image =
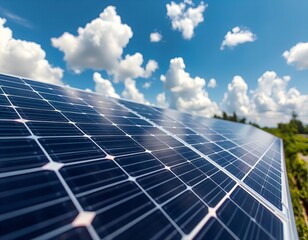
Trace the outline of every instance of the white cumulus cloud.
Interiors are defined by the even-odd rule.
[[[151,87],[152,83],[150,82],[146,82],[141,86],[145,89],[149,89]]]
[[[193,5],[193,1],[191,0],[184,0],[184,4],[185,3],[189,5]]]
[[[112,6],[108,6],[99,16],[99,17],[93,20],[84,27],[79,27],[76,36],[70,33],[66,32],[60,37],[51,39],[53,46],[64,53],[64,58],[69,68],[76,73],[81,73],[84,69],[105,70],[110,75],[114,77],[115,82],[123,81],[129,78],[146,77],[150,77],[153,71],[153,65],[154,60],[150,60],[148,63],[152,68],[148,69],[144,69],[142,66],[143,62],[143,57],[141,53],[136,53],[131,55],[127,54],[123,59],[123,52],[133,35],[131,27],[126,24],[122,23],[121,17],[116,13],[116,8]]]
[[[6,22],[6,19],[0,17],[0,71],[4,73],[16,75],[36,80],[41,81],[57,84],[63,84],[61,80],[63,75],[63,70],[58,67],[54,67],[50,64],[46,58],[46,54],[39,44],[32,42],[13,38],[13,33],[11,29],[4,26]]]
[[[308,42],[299,42],[288,51],[283,52],[283,56],[286,60],[289,65],[294,65],[300,70],[308,69]]]
[[[230,84],[228,84],[228,89],[227,91],[224,95],[224,97],[221,103],[222,109],[227,111],[227,112],[231,113],[235,112],[240,115],[246,115],[250,113],[250,110],[251,106],[249,98],[247,94],[248,88],[248,86],[244,80],[241,76],[235,76]]]
[[[147,78],[151,77],[153,72],[155,72],[158,67],[158,66],[157,62],[153,60],[149,60],[145,68],[142,67],[143,61],[143,55],[137,52],[133,55],[126,55],[124,59],[120,61],[118,65],[114,70],[110,71],[111,75],[113,75],[114,79],[113,77],[114,82],[117,82],[122,81],[129,78],[135,78],[142,77]]]
[[[249,42],[253,42],[257,39],[256,35],[252,33],[249,29],[241,29],[240,27],[236,26],[230,32],[229,30],[225,36],[220,48],[222,50],[224,50],[225,47],[231,47],[231,48],[244,43]]]
[[[149,60],[145,68],[144,74],[142,76],[146,78],[147,78],[151,77],[154,72],[158,69],[158,63],[154,60]]]
[[[207,4],[206,6],[202,0],[199,5],[197,7],[193,7],[191,1],[185,1],[178,4],[173,1],[171,3],[166,4],[167,14],[167,15],[171,21],[172,27],[173,30],[177,30],[181,32],[184,39],[188,40],[192,38],[194,34],[194,30],[200,23],[204,21],[203,14],[207,6]]]
[[[153,42],[160,42],[162,39],[162,35],[161,34],[157,32],[154,32],[150,34],[150,41]]]
[[[163,107],[168,107],[168,103],[166,101],[166,97],[165,92],[161,92],[163,93],[159,93],[156,97],[156,101],[158,106]]]
[[[213,78],[209,80],[208,87],[211,88],[216,88],[217,86],[216,80]]]
[[[95,91],[99,93],[101,93],[108,96],[118,98],[120,97],[116,92],[111,82],[107,79],[102,78],[101,74],[97,72],[96,71],[93,75],[93,79],[95,83]]]
[[[144,94],[143,94],[137,89],[136,85],[136,81],[128,78],[124,81],[125,87],[121,95],[122,95],[123,98],[137,102],[145,104],[151,104],[145,99]]]
[[[204,79],[199,77],[192,78],[189,73],[185,71],[185,66],[183,58],[175,58],[170,60],[169,68],[166,74],[161,76],[161,80],[163,81],[165,86],[166,92],[169,97],[167,100],[169,106],[178,110],[186,112],[190,112],[196,114],[202,114],[205,116],[211,116],[219,111],[218,107],[216,103],[211,101],[208,94],[205,90],[205,85],[206,83]]]
[[[109,5],[99,16],[99,18],[94,19],[83,28],[79,27],[77,36],[75,36],[70,33],[66,32],[60,37],[51,39],[53,46],[64,52],[64,58],[70,68],[76,72],[80,72],[87,68],[99,70],[103,69],[110,71],[115,68],[123,53],[123,49],[128,43],[133,34],[131,28],[127,25],[122,23],[120,16],[117,15],[115,7]]]
[[[308,122],[308,108],[306,103],[308,102],[308,95],[302,95],[295,87],[288,88],[288,85],[291,80],[290,76],[279,77],[275,71],[266,71],[258,80],[258,85],[256,89],[249,91],[252,93],[248,94],[248,86],[244,79],[239,76],[235,76],[232,81],[228,86],[228,89],[220,105],[222,110],[231,113],[236,112],[238,115],[246,117],[250,120],[255,121],[265,126],[273,126],[279,122],[284,122],[288,121],[293,111],[297,112],[302,120]]]
[[[297,89],[293,88],[287,89],[288,82],[292,79],[288,76],[280,77],[273,71],[266,71],[258,80],[258,85],[257,89],[253,92],[253,101],[255,105],[257,112],[262,113],[262,112],[271,111],[287,113],[290,113],[292,110],[301,111],[301,107],[303,103],[303,97]]]

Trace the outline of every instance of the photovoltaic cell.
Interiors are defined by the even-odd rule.
[[[281,140],[251,126],[206,118],[131,102],[50,84],[0,74],[0,238],[7,239],[106,239],[292,239],[297,239],[287,188]]]
[[[61,162],[72,162],[88,160],[102,158],[103,158],[107,155],[93,143],[89,138],[85,137],[76,137],[72,138],[64,137],[56,138],[40,138],[39,141],[49,154],[54,161]]]
[[[70,224],[78,214],[78,211],[70,199],[60,182],[55,173],[48,171],[42,171],[2,178],[0,182],[0,187],[1,193],[0,200],[1,206],[0,210],[1,216],[0,221],[1,227],[0,232],[2,239],[21,239],[19,238],[31,239],[45,234],[46,233]]]
[[[102,187],[127,179],[128,177],[113,161],[107,160],[100,161],[86,162],[85,163],[70,165],[63,167],[60,171],[63,177],[74,193],[79,193],[83,192],[88,191]]]
[[[40,167],[48,162],[47,158],[43,152],[39,147],[35,141],[31,139],[22,138],[20,139],[0,139],[0,160],[1,158],[0,165],[0,172],[6,172],[37,167]]]
[[[29,136],[30,134],[26,127],[22,123],[14,121],[0,121],[0,137],[8,137],[25,136]]]

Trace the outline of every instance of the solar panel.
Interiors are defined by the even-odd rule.
[[[195,116],[173,110],[154,107],[73,89],[0,74],[0,239],[103,239],[293,239],[297,238],[287,181],[281,140],[251,126]]]

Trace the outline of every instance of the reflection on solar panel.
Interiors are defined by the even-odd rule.
[[[200,117],[167,109],[162,109],[72,89],[0,74],[0,239],[102,239],[282,239],[297,239],[288,187],[281,140],[251,126]]]

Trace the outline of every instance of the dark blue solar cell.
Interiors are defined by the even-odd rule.
[[[68,200],[69,198],[66,193],[59,180],[53,172],[49,171],[40,171],[28,174],[18,175],[9,177],[1,178],[0,185],[0,190],[2,194],[0,197],[0,214],[8,213],[14,211],[21,209],[44,202],[52,201],[52,200],[64,198],[64,200]]]
[[[113,109],[113,110],[118,107],[120,111],[121,110],[127,111],[121,106],[119,106],[106,97],[102,96],[95,95],[91,94],[91,95],[87,97],[83,97],[85,102],[88,104],[100,109]]]
[[[258,240],[269,239],[273,239],[253,221],[239,208],[229,199],[228,198],[218,210],[217,213],[218,218],[240,239],[254,239]],[[238,223],[238,219],[240,219],[240,224]]]
[[[54,108],[47,102],[43,100],[38,99],[26,98],[14,96],[9,96],[9,98],[13,105],[16,106],[26,108],[40,109],[45,110],[49,110],[54,111]]]
[[[123,232],[119,235],[113,238],[117,240],[136,239],[181,239],[181,235],[175,228],[160,211],[157,210],[141,220],[131,227]]]
[[[97,114],[101,114],[105,116],[109,119],[109,118],[112,119],[113,117],[117,117],[116,118],[120,116],[126,116],[128,115],[127,112],[120,111],[117,109],[112,109],[114,108],[110,109],[110,108],[108,109],[95,107],[95,110],[99,113]],[[134,117],[136,117],[135,115]]]
[[[116,161],[132,176],[138,176],[164,168],[164,165],[157,160],[154,156],[148,153],[140,153],[142,154],[137,154],[115,158]]]
[[[166,127],[184,127],[184,126],[172,120],[164,119],[162,119],[163,117],[159,115],[158,114],[155,118],[151,116],[151,117],[148,118],[150,119],[156,123],[156,124],[165,128]]]
[[[85,137],[70,137],[72,138],[64,137],[59,137],[57,138],[40,138],[39,140],[42,145],[48,153],[53,160],[59,162],[75,162],[87,160],[91,160],[103,158],[107,155],[95,145],[89,138]]]
[[[159,203],[162,203],[170,199],[180,193],[186,189],[186,186],[169,171],[167,170],[163,170],[158,172],[142,177],[137,180],[140,185],[150,194],[153,199]]]
[[[223,141],[219,142],[216,142],[216,144],[225,149],[229,149],[237,146],[237,145],[230,141]]]
[[[32,85],[32,88],[40,93],[56,94],[54,90],[50,88],[48,88],[48,86],[41,87],[39,86]]]
[[[5,172],[38,167],[39,167],[47,163],[48,161],[46,157],[35,141],[31,139],[0,139],[0,172]]]
[[[88,106],[87,105],[84,101],[79,98],[74,96],[75,95],[70,95],[69,92],[63,91],[64,96],[62,96],[65,101],[69,103],[77,105],[79,109],[83,112],[93,111],[93,108]],[[86,109],[87,110],[85,110],[81,109],[83,108],[86,107]],[[87,109],[91,109],[89,110],[88,111]],[[67,95],[64,94],[69,94]]]
[[[208,156],[208,157],[216,163],[223,167],[224,167],[230,164],[232,162],[230,161],[229,160],[224,158],[222,155],[218,154],[212,154]]]
[[[121,135],[125,135],[125,133],[115,126],[113,125],[94,124],[77,124],[78,127],[84,132],[88,135],[110,135],[114,136]]]
[[[236,148],[230,149],[229,151],[233,154],[238,157],[240,157],[248,153],[246,150],[240,147],[238,147]]]
[[[23,123],[18,122],[14,121],[0,121],[0,137],[4,137],[23,136],[29,136],[30,134],[29,132]]]
[[[184,233],[189,234],[196,226],[205,216],[208,212],[208,210],[204,203],[201,202],[197,196],[190,191],[186,191],[168,203],[163,208],[166,212],[177,224],[183,231]]]
[[[144,129],[138,126],[128,125],[120,125],[119,128],[123,130],[123,131],[129,135],[148,135],[151,134]]]
[[[166,165],[169,166],[173,166],[178,164],[187,162],[187,159],[186,159],[175,150],[171,149],[166,149],[164,150],[156,151],[152,152],[154,156],[155,156],[162,162]]]
[[[226,194],[223,190],[222,188],[221,188],[210,179],[206,179],[194,187],[193,189],[198,196],[204,200],[210,207],[215,207],[218,203]]]
[[[130,122],[131,120],[131,123],[135,125],[146,126],[151,126],[151,124],[144,120],[139,118],[127,118]]]
[[[87,229],[85,228],[87,227],[76,227],[62,233],[56,235],[48,239],[55,240],[63,240],[67,239],[82,240],[92,240],[92,238]]]
[[[168,131],[176,135],[187,135],[192,134],[190,135],[195,135],[196,133],[191,130],[187,128],[176,128],[170,127],[172,128],[164,128]],[[185,136],[182,137],[185,138]]]
[[[227,166],[226,167],[225,169],[231,173],[233,175],[239,179],[242,179],[245,175],[245,173],[238,168],[232,164],[231,164]]]
[[[205,135],[206,138],[211,140],[212,141],[220,141],[227,140],[225,138],[220,135],[216,134],[214,135]]]
[[[189,186],[192,186],[205,179],[206,177],[206,175],[193,165],[192,164],[187,162],[187,163],[182,164],[171,168],[172,171],[184,182]]]
[[[108,207],[114,203],[120,204],[122,200],[129,199],[135,196],[143,195],[142,191],[136,184],[131,181],[125,181],[125,182],[117,184],[107,187],[98,189],[94,189],[86,194],[79,194],[78,199],[85,210],[90,211],[97,211],[101,212],[108,208]],[[134,209],[127,209],[128,212]]]
[[[237,158],[228,152],[227,151],[224,151],[217,153],[222,157],[224,158],[231,163],[235,161],[236,159],[237,161]]]
[[[80,111],[84,112],[82,113],[91,114],[99,114],[99,111],[98,111],[94,108],[88,106],[82,105],[78,105],[78,106],[76,105]],[[71,103],[71,100],[70,101]]]
[[[191,163],[198,168],[208,176],[210,176],[216,172],[220,170],[212,164],[210,162],[203,158],[199,158],[197,159],[192,161]]]
[[[218,172],[211,176],[211,180],[212,180],[227,192],[228,192],[235,186],[236,182],[233,180],[231,178],[221,171]]]
[[[194,151],[187,147],[178,147],[180,148],[176,148],[176,151],[179,153],[188,160],[194,160],[200,158],[200,155],[198,154]]]
[[[131,126],[136,124],[131,124],[133,123],[129,120],[130,119],[125,117],[119,116],[107,116],[107,117],[112,123],[120,125],[118,126],[121,127],[128,127],[130,126],[126,126],[124,125],[129,125]]]
[[[85,94],[84,92],[80,93],[80,92],[78,93],[82,95],[79,96],[85,99],[83,100],[88,103],[87,104],[100,108],[104,108],[108,109],[112,108],[116,108],[117,105],[115,103],[111,102],[111,100],[106,97],[101,95],[102,96],[90,94],[86,95]],[[123,109],[121,106],[120,109]]]
[[[205,143],[201,144],[196,144],[192,146],[202,153],[206,155],[207,155],[217,152],[216,149],[216,148],[220,148],[219,147],[215,145],[215,146],[211,143]],[[219,151],[223,150],[221,149],[221,147]]]
[[[49,111],[32,109],[22,108],[17,108],[17,110],[23,119],[39,121],[43,121],[60,122],[67,122],[68,120],[60,113],[56,111]]]
[[[232,166],[233,165],[245,174],[248,173],[248,172],[251,168],[246,164],[243,162],[239,160],[235,160],[237,161],[232,162]]]
[[[244,179],[244,183],[245,183],[257,192],[259,193],[260,191],[261,193],[263,181],[262,179],[261,185],[258,181],[258,179],[257,179],[252,175],[251,174],[253,173],[251,173]]]
[[[208,140],[206,140],[200,136],[195,134],[193,135],[178,135],[179,139],[180,138],[186,142],[192,145],[197,144],[208,142]]]
[[[155,137],[150,135],[143,135],[141,136],[132,136],[133,139],[146,149],[149,150],[153,151],[154,150],[166,149],[170,147],[168,146],[159,140]]]
[[[136,118],[136,115],[132,113],[125,110],[120,110],[122,109],[118,106],[114,106],[115,109],[111,108],[97,108],[96,106],[95,110],[99,113],[104,115],[108,118],[112,118],[114,116],[118,117],[119,116],[124,116],[129,117]]]
[[[157,127],[149,126],[143,126],[141,127],[149,133],[154,135],[158,137],[159,136],[167,136],[167,134],[158,128]]]
[[[100,115],[88,114],[83,114],[67,112],[63,112],[64,115],[73,122],[80,123],[96,123],[109,125],[112,124],[109,120],[104,117]]]
[[[149,199],[133,182],[127,182],[120,185],[116,185],[111,188],[104,189],[85,196],[80,197],[79,200],[84,208],[88,211],[96,211],[96,216],[92,223],[93,226],[97,232],[100,237],[103,238],[135,220],[140,217],[152,210],[155,206]]]
[[[235,239],[216,219],[212,217],[208,221],[202,228],[196,236],[195,236],[194,240],[212,239],[233,240]]]
[[[231,199],[238,205],[249,215],[256,220],[257,223],[265,229],[276,239],[283,239],[283,225],[281,221],[272,213],[267,209],[258,201],[253,197],[245,191],[239,187],[237,187],[233,193],[231,195]]]
[[[28,86],[26,85],[22,82],[20,80],[16,82],[17,81],[7,81],[0,79],[0,85],[4,86],[9,87],[15,88],[22,89],[30,91],[32,91],[32,89]]]
[[[43,82],[36,81],[24,78],[22,78],[26,83],[31,85],[32,86],[37,86],[47,88],[59,88],[58,86],[50,84]]]
[[[23,82],[20,78],[12,76],[1,74],[0,75],[0,80],[3,80],[11,82],[23,84]]]
[[[19,117],[15,111],[12,107],[1,107],[0,105],[0,115],[1,119],[19,119]]]
[[[241,157],[240,159],[243,160],[243,161],[251,166],[254,166],[256,162],[257,162],[259,158],[256,156],[250,153],[247,153],[247,154]]]
[[[181,147],[184,146],[183,144],[174,138],[170,136],[166,135],[163,136],[163,135],[159,136],[156,136],[159,140],[163,142],[169,146],[173,148]]]
[[[81,131],[76,128],[73,124],[65,123],[42,122],[36,122],[32,121],[26,123],[29,128],[30,128],[34,135],[41,136],[73,136],[84,135]]]
[[[56,109],[62,111],[73,112],[82,114],[82,111],[75,105],[63,102],[60,102],[50,101],[50,104]]]
[[[28,91],[23,89],[12,88],[8,87],[2,87],[3,91],[7,94],[11,95],[24,97],[26,98],[30,98],[41,99],[41,97],[36,93],[32,91]]]
[[[2,214],[0,221],[1,226],[0,231],[0,237],[4,239],[31,239],[57,229],[68,224],[72,223],[78,212],[65,191],[55,174],[55,173],[47,171],[2,178],[0,182],[0,189],[2,194],[0,196],[0,210]]]
[[[109,154],[115,156],[117,156],[132,153],[136,153],[143,152],[146,150],[143,148],[137,143],[134,140],[127,136],[102,136],[100,137],[92,137],[93,140],[103,149]]]
[[[10,106],[11,105],[6,97],[6,96],[0,94],[0,105],[5,106]]]
[[[78,193],[87,191],[103,187],[116,182],[127,179],[127,175],[111,160],[101,160],[97,161],[79,164],[68,166],[63,167],[60,171],[67,183],[70,187],[74,193]]]
[[[41,96],[45,99],[51,101],[64,102],[65,104],[66,100],[61,96],[52,94],[44,93],[40,93]]]

